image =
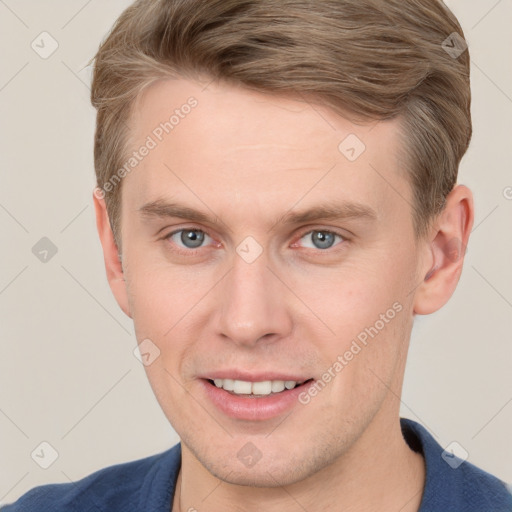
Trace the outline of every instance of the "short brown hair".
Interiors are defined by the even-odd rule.
[[[462,29],[454,16],[440,0],[138,0],[123,12],[100,47],[95,59],[91,100],[97,111],[94,158],[98,186],[103,192],[116,243],[120,248],[120,185],[104,190],[105,185],[126,160],[130,131],[128,124],[132,107],[143,89],[155,81],[167,77],[204,75],[216,80],[242,85],[261,92],[298,95],[364,121],[401,118],[406,164],[414,195],[414,223],[418,237],[425,234],[431,220],[443,209],[446,197],[456,183],[459,163],[468,146],[472,131],[470,110],[469,55],[467,51],[454,55],[449,49],[464,41]]]

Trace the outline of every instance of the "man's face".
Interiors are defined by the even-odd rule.
[[[273,486],[294,482],[320,471],[383,426],[395,421],[413,312],[414,289],[419,281],[420,248],[415,245],[411,210],[412,190],[398,164],[398,124],[394,121],[358,126],[319,106],[224,85],[202,85],[186,80],[165,80],[147,89],[132,118],[134,149],[141,147],[150,135],[158,144],[123,181],[121,226],[124,275],[138,342],[155,344],[161,353],[146,369],[149,381],[163,410],[187,449],[215,476],[234,483]],[[283,387],[277,380],[310,381],[297,388],[258,398],[217,388],[213,380],[229,388],[235,384],[218,379],[274,382],[255,385],[256,394]],[[198,103],[158,140],[153,131],[192,96]],[[166,203],[203,213],[203,220],[163,215]],[[323,208],[338,210],[339,217],[296,215]],[[237,383],[235,391],[253,390],[251,385]]]

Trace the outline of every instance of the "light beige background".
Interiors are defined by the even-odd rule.
[[[54,0],[50,1],[0,0],[1,65],[0,74],[1,151],[0,224],[1,241],[0,264],[0,503],[10,502],[37,484],[74,481],[102,467],[160,452],[178,441],[151,392],[141,365],[132,353],[136,344],[130,319],[125,317],[114,301],[105,277],[101,249],[95,230],[91,193],[94,183],[92,151],[94,112],[89,103],[89,71],[85,67],[117,16],[130,2],[126,0]],[[473,189],[476,201],[476,220],[460,285],[450,303],[437,314],[416,319],[403,397],[402,414],[426,425],[444,447],[455,440],[468,452],[470,461],[508,481],[512,481],[512,342],[512,187],[510,160],[512,124],[512,72],[510,63],[512,0],[447,1],[463,25],[472,55],[474,140],[463,162],[460,181]],[[60,46],[48,59],[42,59],[30,46],[43,30],[49,32]],[[36,464],[30,454],[45,440],[58,452],[58,459],[46,470]],[[48,237],[59,250],[46,264],[36,258],[31,249],[43,237]]]

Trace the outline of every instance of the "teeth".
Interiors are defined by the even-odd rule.
[[[283,391],[285,388],[285,382],[283,381],[272,381],[271,386],[271,391],[275,393]]]
[[[220,378],[221,384],[219,387],[223,387],[225,390],[232,391],[234,390],[234,383],[235,381],[231,379],[224,379],[223,384],[221,379]]]
[[[236,394],[251,394],[252,392],[252,384],[251,382],[236,380],[234,382],[234,387],[233,392]]]
[[[303,382],[277,380],[271,381],[253,382],[229,379],[214,379],[215,387],[222,388],[227,391],[231,391],[236,394],[243,395],[247,395],[251,394],[256,395],[267,395],[284,391],[286,389],[292,389]]]
[[[251,388],[252,394],[261,395],[268,395],[271,393],[272,389],[272,382],[270,381],[265,381],[261,382],[253,382]]]

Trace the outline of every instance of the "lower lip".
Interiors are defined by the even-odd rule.
[[[267,420],[280,415],[292,408],[299,403],[298,397],[303,392],[307,391],[309,386],[314,381],[309,381],[290,390],[285,390],[279,393],[258,397],[243,395],[235,395],[221,388],[218,388],[207,380],[201,379],[200,382],[205,393],[218,409],[227,415],[233,418],[244,420],[254,421]]]

